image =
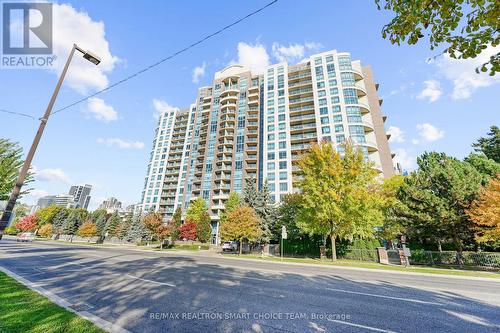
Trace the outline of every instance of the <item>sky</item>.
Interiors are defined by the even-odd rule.
[[[487,133],[490,125],[499,125],[500,76],[477,75],[473,69],[499,49],[488,48],[478,59],[456,60],[440,55],[440,50],[430,50],[428,42],[424,40],[413,46],[396,46],[381,37],[381,29],[393,16],[391,12],[378,11],[374,1],[307,1],[279,0],[276,4],[248,20],[145,73],[85,102],[53,115],[50,119],[33,162],[36,181],[30,185],[34,189],[21,200],[32,205],[42,195],[67,193],[71,184],[93,184],[91,209],[95,209],[106,197],[115,196],[126,205],[138,202],[143,185],[158,113],[173,107],[188,107],[196,98],[198,86],[211,84],[215,72],[232,63],[242,63],[259,72],[267,65],[283,61],[295,64],[311,54],[334,49],[351,53],[352,58],[372,67],[383,100],[382,111],[387,117],[386,130],[392,134],[390,145],[398,160],[407,171],[416,168],[416,158],[425,151],[441,151],[461,159],[471,152],[471,143]],[[259,0],[251,1],[103,1],[85,0],[54,3],[54,51],[58,64],[55,69],[0,69],[0,109],[25,113],[37,119],[43,114],[56,83],[62,64],[74,43],[99,55],[103,62],[97,67],[76,56],[58,97],[55,110],[108,86],[194,42],[267,3]],[[37,120],[0,112],[0,137],[18,142],[26,152],[29,148],[38,126]]]

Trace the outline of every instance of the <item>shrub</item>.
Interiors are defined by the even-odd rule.
[[[53,225],[49,223],[50,224],[45,224],[39,229],[38,234],[41,236],[46,238],[50,238],[52,235]]]
[[[12,227],[7,227],[4,232],[6,234],[11,235],[15,235],[17,233],[17,229],[15,227],[11,226]]]
[[[83,237],[92,237],[97,235],[97,228],[95,224],[89,221],[85,222],[78,228],[77,235]]]

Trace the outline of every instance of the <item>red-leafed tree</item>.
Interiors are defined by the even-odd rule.
[[[195,222],[191,220],[187,220],[184,224],[179,227],[179,235],[181,239],[194,240],[196,240],[197,236],[197,226]]]
[[[32,214],[25,217],[16,223],[15,228],[17,229],[25,232],[29,232],[34,231],[37,227],[37,222],[38,218],[36,214]]]

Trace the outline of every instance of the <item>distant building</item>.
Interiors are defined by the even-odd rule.
[[[81,185],[77,185],[71,186],[69,193],[69,195],[73,196],[77,208],[83,208],[87,209],[90,202],[91,197],[90,194],[92,187],[91,185],[87,184],[83,186]]]
[[[99,209],[104,209],[108,211],[109,212],[121,211],[122,209],[122,204],[117,198],[111,197],[102,202],[98,208]]]
[[[59,206],[67,208],[76,208],[76,204],[72,195],[68,195],[64,194],[65,195],[50,195],[42,197],[38,200],[37,204],[32,208],[31,212],[34,213],[40,209],[43,208],[53,205]]]

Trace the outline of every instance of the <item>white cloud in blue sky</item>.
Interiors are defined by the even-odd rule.
[[[103,99],[95,97],[88,99],[87,106],[85,112],[92,115],[96,120],[106,123],[112,122],[118,120],[118,114],[116,110],[111,106],[107,104]]]
[[[194,68],[192,76],[192,82],[196,84],[199,84],[199,79],[205,75],[206,66],[207,66],[205,61],[204,61],[201,66],[198,66]]]
[[[428,142],[431,142],[436,141],[443,138],[445,133],[444,131],[428,123],[425,123],[421,124],[417,124],[417,126],[416,127],[419,133],[420,137],[424,140]]]
[[[423,82],[424,88],[417,97],[417,98],[422,99],[426,99],[431,103],[436,101],[441,97],[442,93],[441,85],[439,81],[435,80],[427,80]]]

